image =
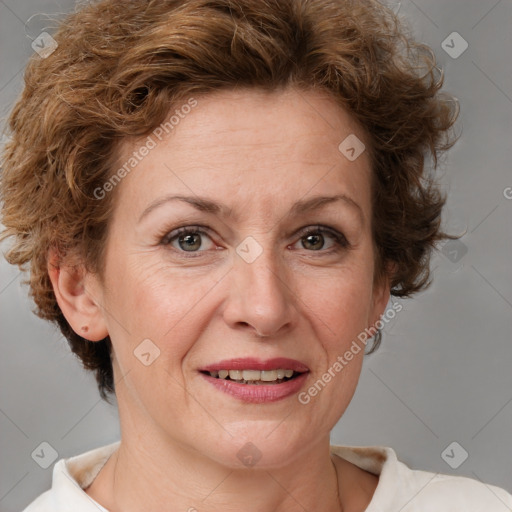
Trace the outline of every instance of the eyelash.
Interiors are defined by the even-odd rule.
[[[301,239],[313,234],[326,234],[333,238],[336,247],[326,250],[321,249],[317,251],[304,249],[309,252],[318,252],[322,254],[332,254],[351,247],[351,245],[343,234],[332,228],[326,226],[317,225],[310,226],[301,230],[295,235]],[[170,232],[166,232],[165,236],[161,240],[160,245],[169,246],[173,240],[183,235],[194,234],[206,235],[211,238],[208,233],[209,229],[207,227],[197,225],[178,228]],[[207,251],[185,251],[173,248],[173,249],[188,258],[195,258],[201,256],[201,253]]]

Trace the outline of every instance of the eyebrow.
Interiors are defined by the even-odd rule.
[[[139,218],[139,223],[151,212],[166,203],[174,201],[181,201],[189,204],[198,210],[206,213],[223,217],[234,217],[232,208],[226,206],[204,197],[194,196],[173,195],[171,196],[165,196],[154,201],[145,209]],[[315,196],[311,198],[297,201],[290,210],[289,215],[297,215],[316,210],[326,205],[341,201],[350,206],[357,211],[362,222],[364,223],[364,215],[361,207],[351,198],[344,194],[339,194],[332,196]]]

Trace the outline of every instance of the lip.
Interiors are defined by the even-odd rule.
[[[224,370],[266,370],[289,369],[301,374],[290,380],[277,384],[261,384],[255,385],[238,383],[230,380],[216,378],[211,376],[206,373],[200,373],[203,378],[217,389],[245,402],[252,403],[261,403],[274,402],[285,398],[297,393],[304,384],[310,369],[305,364],[293,359],[280,357],[266,360],[254,358],[236,358],[227,360],[223,360],[206,366],[199,369],[199,372],[206,372]]]
[[[304,372],[290,380],[280,384],[258,385],[243,384],[223,379],[216,378],[204,373],[199,374],[217,389],[245,402],[252,403],[265,403],[277,401],[298,393],[307,378],[309,372]]]
[[[304,364],[299,361],[292,359],[280,357],[266,360],[263,360],[255,358],[236,358],[217,362],[201,368],[198,371],[240,370],[267,370],[290,369],[300,373],[308,372],[309,368]]]

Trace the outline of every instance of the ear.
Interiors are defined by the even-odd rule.
[[[379,282],[374,283],[373,291],[371,321],[370,325],[374,325],[381,317],[385,310],[390,298],[391,280],[398,267],[396,263],[387,263],[385,275],[381,278]]]
[[[101,302],[102,298],[101,289],[96,278],[87,272],[82,264],[74,265],[60,261],[57,251],[53,248],[49,250],[47,268],[57,302],[64,316],[76,334],[91,341],[99,341],[108,336],[108,332],[102,311]]]

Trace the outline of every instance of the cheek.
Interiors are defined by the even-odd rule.
[[[152,339],[164,353],[169,347],[174,354],[180,350],[179,339],[187,339],[187,334],[192,329],[200,329],[201,315],[206,318],[206,303],[205,298],[219,281],[219,277],[205,271],[193,272],[169,266],[160,255],[152,255],[138,256],[128,260],[124,266],[119,266],[112,278],[118,285],[114,299],[115,309],[130,333],[131,338],[141,340],[145,338]],[[172,347],[167,346],[172,340]]]
[[[317,275],[314,280],[309,276],[302,276],[297,286],[300,291],[300,301],[302,309],[326,336],[321,336],[331,349],[341,349],[367,327],[369,326],[372,297],[372,273],[363,265],[348,265],[335,271],[331,270],[324,275]]]
[[[201,322],[207,321],[204,304],[201,300],[216,283],[211,276],[193,279],[184,272],[170,271],[169,267],[160,260],[151,262],[151,258],[134,258],[112,269],[110,276],[110,292],[107,306],[111,312],[109,329],[119,370],[119,376],[125,375],[124,384],[130,389],[129,394],[147,404],[163,401],[169,394],[177,396],[183,393],[182,377],[180,367],[184,358],[200,334],[202,327]],[[123,393],[121,385],[118,392]]]

